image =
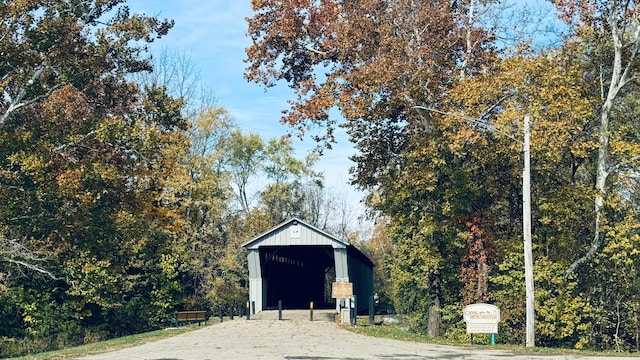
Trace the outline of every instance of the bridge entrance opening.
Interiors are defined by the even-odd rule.
[[[279,300],[281,300],[284,309],[308,309],[311,301],[314,301],[314,308],[323,309],[330,309],[335,307],[334,299],[331,298],[331,287],[335,279],[335,268],[334,251],[331,246],[264,246],[259,248],[261,268],[263,276],[263,290],[266,294],[266,309],[277,309]]]

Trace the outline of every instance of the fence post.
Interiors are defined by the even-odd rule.
[[[369,323],[370,325],[374,325],[375,323],[375,309],[374,296],[370,296],[369,301]]]
[[[350,308],[351,314],[351,324],[352,326],[356,326],[357,324],[357,296],[355,295],[353,295],[350,300],[351,304],[351,310]]]

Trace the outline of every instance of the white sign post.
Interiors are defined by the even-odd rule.
[[[341,300],[348,299],[353,296],[353,283],[346,281],[343,279],[337,279],[337,281],[332,284],[332,298],[337,299],[336,305],[336,309],[340,315],[341,323],[351,323],[350,308],[351,302],[348,309],[342,309],[340,304]]]
[[[500,320],[500,309],[494,305],[481,303],[467,305],[463,311],[463,318],[467,326],[467,334],[482,333],[486,333],[491,334],[491,344],[495,344],[495,336],[498,332],[498,324]]]

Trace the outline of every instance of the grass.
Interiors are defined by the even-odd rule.
[[[553,355],[595,356],[618,357],[638,357],[640,360],[640,354],[634,354],[626,352],[603,351],[581,350],[557,348],[548,348],[542,347],[528,348],[518,345],[501,344],[489,345],[488,338],[485,334],[478,334],[475,343],[471,344],[470,340],[466,342],[449,340],[442,337],[432,337],[422,334],[406,330],[390,325],[370,325],[368,317],[358,317],[356,327],[345,325],[341,326],[345,329],[363,335],[382,338],[424,343],[443,345],[467,347],[474,349],[485,349],[506,350],[520,355],[524,354]]]
[[[634,356],[640,359],[640,355],[627,353],[607,352],[538,347],[531,349],[522,346],[502,344],[490,345],[485,341],[479,340],[475,345],[469,342],[455,341],[448,340],[441,337],[431,337],[421,334],[401,329],[395,326],[387,325],[369,325],[369,317],[359,317],[356,328],[343,324],[344,329],[363,335],[382,338],[442,345],[460,346],[478,349],[487,349],[506,350],[518,354],[566,355],[624,357]],[[176,328],[171,328],[114,339],[61,350],[14,358],[10,360],[61,360],[108,352],[155,341],[186,333],[201,328],[195,324]],[[214,320],[211,324],[218,324]]]
[[[67,359],[85,356],[95,354],[113,351],[124,348],[134,346],[167,338],[202,328],[195,324],[192,325],[182,326],[178,328],[170,328],[118,338],[60,350],[30,355],[10,359],[13,360],[54,360]]]

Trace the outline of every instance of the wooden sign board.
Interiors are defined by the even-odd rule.
[[[353,284],[349,282],[345,281],[338,281],[332,283],[332,298],[340,299],[344,299],[349,298],[353,295]]]
[[[472,304],[465,307],[463,311],[463,318],[467,326],[467,333],[473,334],[474,333],[490,333],[498,334],[498,324],[500,320],[500,310],[495,305],[479,303],[477,304]]]

